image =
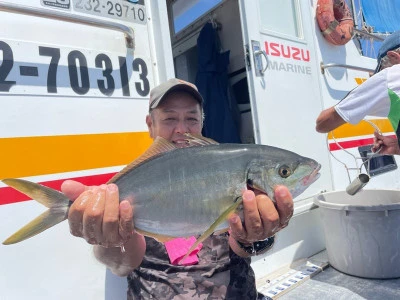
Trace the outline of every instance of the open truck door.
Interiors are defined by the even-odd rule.
[[[323,190],[332,190],[329,156],[325,136],[315,131],[315,121],[322,108],[322,103],[319,80],[320,73],[315,48],[315,32],[311,7],[308,2],[290,0],[286,1],[249,1],[239,0],[240,14],[246,60],[247,77],[253,120],[255,142],[285,148],[317,160],[322,166],[322,174],[318,181],[307,189],[299,198],[295,199],[295,215],[287,228],[279,233],[274,249],[262,258],[254,257],[253,266],[258,277],[282,266],[289,264],[297,259],[307,257],[324,249],[324,242],[318,219],[317,213],[309,210],[312,205],[313,196]]]

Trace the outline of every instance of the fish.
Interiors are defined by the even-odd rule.
[[[229,229],[228,216],[240,210],[242,192],[248,188],[266,193],[274,202],[274,188],[278,185],[286,185],[294,198],[299,195],[309,186],[319,178],[321,165],[313,159],[301,156],[293,152],[272,146],[253,144],[220,144],[211,139],[198,135],[186,134],[188,147],[180,148],[162,137],[157,137],[147,151],[110,179],[108,183],[113,183],[118,186],[120,199],[129,201],[134,207],[134,225],[137,232],[164,242],[177,237],[199,236],[194,245],[189,249],[188,254],[201,242],[214,233],[222,233]],[[67,219],[69,207],[73,203],[63,193],[30,181],[14,178],[2,179],[7,185],[27,195],[47,207],[46,211],[5,240],[4,245],[14,244],[30,238]]]

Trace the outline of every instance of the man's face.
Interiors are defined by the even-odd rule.
[[[150,135],[153,139],[159,136],[165,138],[179,147],[185,147],[186,145],[184,133],[201,134],[202,126],[202,115],[200,106],[197,100],[192,96],[185,92],[177,91],[175,92],[171,92],[156,108],[152,110],[151,114],[146,117],[146,122],[149,129]]]

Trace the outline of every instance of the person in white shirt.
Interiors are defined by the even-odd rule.
[[[390,121],[392,126],[398,138],[400,135],[400,128],[399,124],[400,120],[400,31],[396,31],[386,38],[382,44],[378,54],[377,61],[378,63],[374,75],[352,91],[342,100],[336,105],[322,111],[316,121],[316,131],[323,133],[327,133],[346,123],[356,124],[367,116],[387,117]],[[387,137],[375,132],[375,143],[371,150],[375,151],[381,146],[380,154],[400,154],[400,150],[397,140],[391,137]]]

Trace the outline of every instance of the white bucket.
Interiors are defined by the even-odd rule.
[[[400,190],[362,190],[352,197],[345,191],[327,192],[314,197],[315,204],[319,206],[324,228],[327,252],[330,264],[339,271],[351,275],[368,278],[382,279],[400,277]]]

